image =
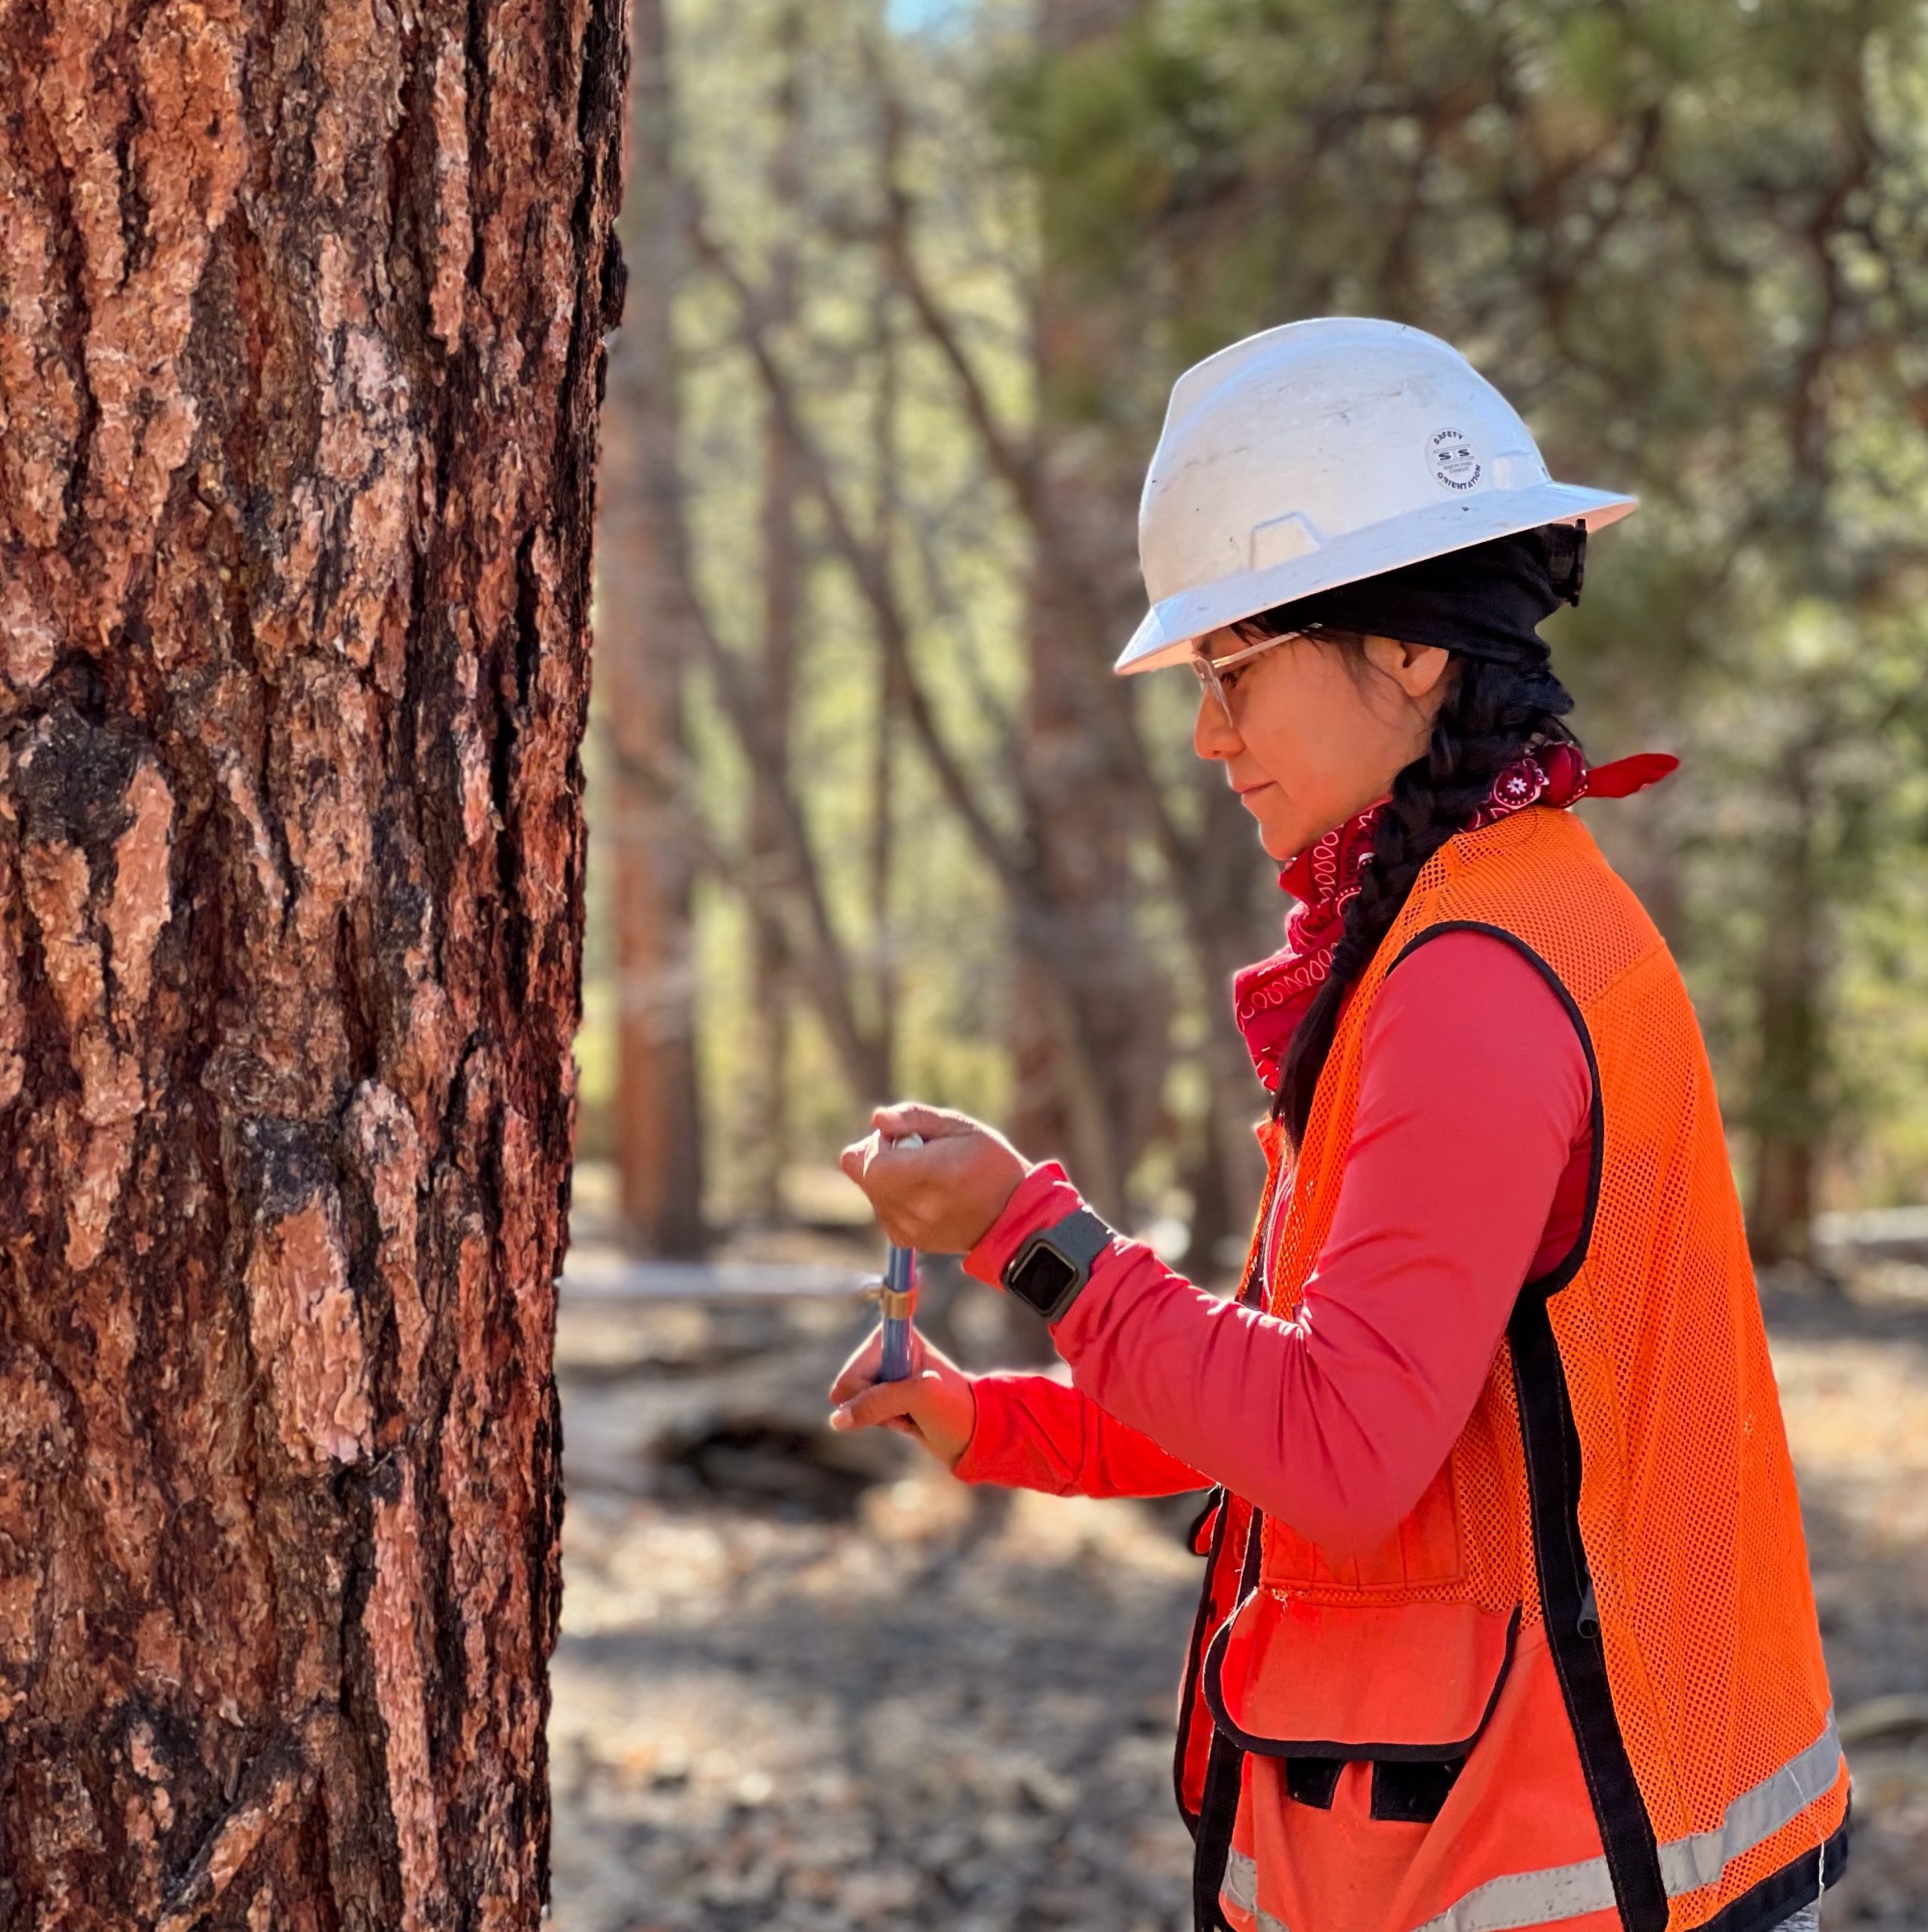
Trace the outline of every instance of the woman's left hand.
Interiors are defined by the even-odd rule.
[[[938,1254],[967,1254],[992,1227],[1029,1168],[1022,1157],[996,1131],[956,1110],[903,1102],[873,1112],[874,1132],[843,1150],[841,1168],[866,1194],[887,1235],[894,1244]],[[923,1137],[922,1146],[904,1147],[891,1144],[913,1133]]]
[[[975,1380],[914,1329],[912,1336],[911,1374],[903,1380],[879,1381],[881,1328],[874,1328],[845,1364],[830,1389],[832,1429],[845,1430],[879,1426],[911,1436],[947,1467],[955,1469],[968,1444],[976,1425]]]

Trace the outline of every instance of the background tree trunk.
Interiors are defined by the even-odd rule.
[[[755,656],[755,697],[764,720],[768,757],[758,761],[752,774],[750,891],[779,899],[795,890],[783,823],[794,787],[791,755],[803,633],[805,569],[797,514],[802,483],[792,440],[778,411],[765,404],[759,510],[763,626]],[[785,1218],[783,1182],[790,1150],[789,1091],[790,960],[787,934],[780,920],[752,921],[752,1011],[747,1019],[755,1042],[753,1130],[744,1136],[752,1216],[767,1225]],[[780,339],[797,323],[800,295],[798,238],[804,223],[804,156],[801,65],[807,29],[804,8],[789,5],[777,16],[774,38],[780,64],[772,106],[776,136],[769,165],[769,195],[780,226],[771,246],[764,291],[768,325]]]
[[[618,187],[623,32],[608,0],[389,10],[381,0],[71,4],[7,17],[13,107],[0,134],[0,1921],[11,1927],[534,1928],[546,1888],[546,1667],[556,1626],[558,1440],[550,1345],[568,1190],[582,910],[581,776],[596,405],[622,272],[608,236]]]
[[[1138,814],[1093,688],[1111,676],[1110,661],[1135,620],[1139,588],[1131,543],[1136,488],[1108,469],[1089,421],[1088,386],[1109,349],[1103,323],[1079,307],[1053,260],[1055,234],[1048,206],[1032,323],[1038,411],[1033,450],[1038,497],[1027,607],[1029,693],[1023,716],[1022,758],[1046,904],[1017,917],[1013,1055],[1017,1082],[1010,1127],[1014,1140],[1034,1158],[1059,1155],[1101,1213],[1124,1218],[1131,1168],[1161,1123],[1171,1003],[1144,944],[1130,851]],[[1140,0],[1038,0],[1034,23],[1039,47],[1056,57],[1114,35],[1139,11]]]
[[[624,239],[638,275],[623,331],[613,346],[601,479],[601,637],[616,808],[612,817],[619,1016],[619,1064],[616,1136],[623,1215],[638,1244],[650,1253],[689,1258],[705,1249],[703,1115],[697,1066],[694,889],[697,867],[684,728],[684,679],[700,654],[687,592],[672,296],[684,265],[683,219],[670,174],[673,109],[668,29],[659,0],[637,0],[632,9],[632,177],[623,220]]]
[[[1829,974],[1825,931],[1813,744],[1797,742],[1783,764],[1782,795],[1768,832],[1773,857],[1767,875],[1771,911],[1765,921],[1755,962],[1757,1059],[1750,1100],[1753,1160],[1747,1203],[1748,1241],[1757,1264],[1810,1261],[1820,1160],[1831,1125],[1828,1100]]]

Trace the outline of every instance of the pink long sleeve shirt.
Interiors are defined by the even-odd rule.
[[[1072,1386],[1037,1375],[995,1375],[977,1380],[976,1426],[957,1472],[965,1480],[1099,1497],[1167,1495],[1218,1483],[1336,1554],[1364,1553],[1384,1543],[1444,1461],[1485,1383],[1520,1286],[1559,1263],[1579,1233],[1591,1153],[1591,1075],[1578,1035],[1557,998],[1533,965],[1501,940],[1456,931],[1420,947],[1388,978],[1368,1023],[1360,1098],[1332,1228],[1300,1309],[1288,1321],[1216,1297],[1179,1275],[1142,1243],[1115,1237],[1053,1337],[1071,1371]],[[993,1284],[1022,1240],[1080,1204],[1061,1167],[1049,1162],[1032,1170],[964,1265]]]

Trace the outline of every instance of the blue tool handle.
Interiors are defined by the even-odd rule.
[[[886,1269],[880,1301],[882,1312],[879,1381],[907,1380],[912,1371],[912,1327],[917,1287],[915,1250],[891,1244],[887,1251]],[[922,1136],[912,1133],[902,1137],[893,1144],[906,1147],[923,1145]]]
[[[881,1324],[882,1334],[879,1380],[890,1381],[906,1379],[911,1374],[912,1319],[909,1314],[892,1315],[887,1301]],[[916,1287],[914,1250],[892,1244],[888,1250],[885,1278],[885,1294],[914,1298]]]

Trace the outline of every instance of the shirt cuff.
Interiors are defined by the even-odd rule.
[[[1011,1377],[986,1374],[973,1378],[974,1417],[971,1433],[958,1461],[952,1466],[952,1474],[965,1483],[998,1483],[1007,1481],[1013,1426],[1009,1385]]]
[[[1037,1164],[1025,1174],[995,1223],[964,1259],[964,1271],[982,1282],[1002,1288],[1002,1272],[1024,1241],[1032,1235],[1056,1223],[1085,1204],[1060,1164],[1054,1161]]]

